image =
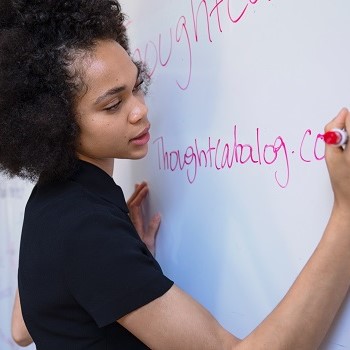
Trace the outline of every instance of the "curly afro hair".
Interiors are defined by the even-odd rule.
[[[124,24],[124,16],[117,0],[1,0],[0,9],[0,170],[10,176],[17,176],[35,181],[54,181],[66,178],[76,169],[77,163],[75,144],[80,130],[75,120],[74,99],[79,88],[79,74],[71,69],[78,52],[90,52],[97,40],[114,39],[129,53],[128,41]]]

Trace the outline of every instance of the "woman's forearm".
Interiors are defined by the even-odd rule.
[[[334,212],[326,229],[323,237],[315,251],[287,294],[269,316],[239,345],[236,349],[267,349],[271,350],[292,349],[304,350],[317,349],[325,336],[342,302],[348,291],[350,283],[350,220],[343,221],[338,213]]]
[[[12,331],[12,336],[14,340],[18,345],[22,346],[26,346],[32,343],[33,341],[28,331],[23,319],[18,289],[17,288],[15,298],[12,315],[12,323],[11,327]]]

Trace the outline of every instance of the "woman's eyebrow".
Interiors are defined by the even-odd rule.
[[[97,98],[94,103],[94,105],[98,105],[100,103],[105,99],[109,97],[117,94],[125,90],[127,87],[126,85],[122,85],[122,86],[112,88],[107,91],[102,95]],[[139,65],[135,64],[135,65],[137,69],[136,77],[135,81],[137,81],[140,74],[140,69]]]
[[[124,84],[123,86],[111,88],[111,89],[107,91],[102,95],[98,97],[94,103],[94,105],[98,105],[100,103],[105,99],[109,97],[117,94],[125,90],[126,88],[126,86]]]

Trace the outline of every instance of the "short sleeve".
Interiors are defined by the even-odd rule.
[[[95,212],[83,216],[77,222],[75,227],[67,232],[67,241],[65,265],[66,282],[70,291],[79,304],[90,314],[100,328],[114,322],[132,311],[147,304],[164,294],[174,284],[162,272],[158,263],[138,236],[136,231],[130,221],[108,212]]]

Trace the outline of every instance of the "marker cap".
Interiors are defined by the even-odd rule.
[[[336,146],[340,146],[344,145],[347,141],[348,137],[348,135],[346,131],[342,129],[333,129],[327,132],[323,135],[324,139],[324,140],[327,144]]]

